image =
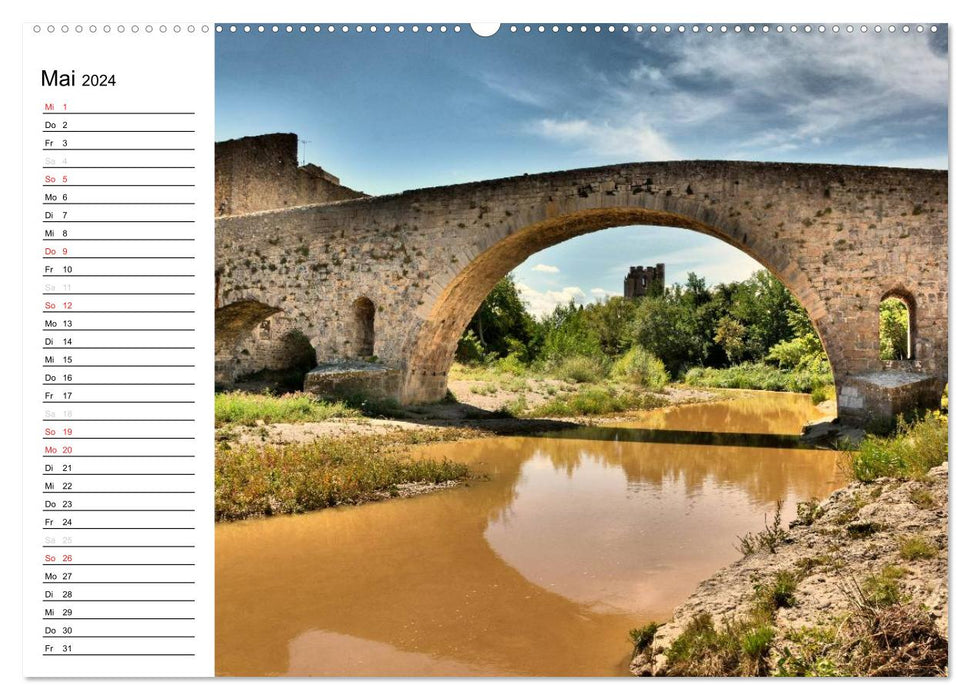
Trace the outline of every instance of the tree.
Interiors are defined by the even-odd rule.
[[[723,347],[729,363],[737,363],[741,358],[745,350],[745,342],[746,328],[737,320],[729,316],[723,316],[719,321],[715,330],[714,341]]]
[[[584,309],[585,314],[588,318],[592,329],[599,339],[600,346],[603,353],[609,357],[615,357],[620,355],[630,348],[632,340],[630,336],[629,328],[634,318],[637,306],[636,301],[620,296],[614,296],[603,301],[588,305]]]
[[[802,308],[785,286],[769,272],[763,269],[756,272],[736,287],[732,295],[731,315],[746,327],[746,360],[760,361],[764,359],[770,348],[781,341],[790,339],[794,336],[788,322],[788,312]]]
[[[693,292],[687,292],[677,284],[658,297],[646,297],[641,300],[632,326],[633,336],[642,347],[660,359],[673,376],[690,366],[703,364],[711,345],[711,336],[701,327],[694,303],[697,295]]]
[[[508,275],[500,280],[483,301],[468,325],[467,331],[473,334],[486,354],[493,353],[500,357],[507,356],[513,347],[520,348],[529,347],[533,338],[536,322],[528,312],[512,277]]]
[[[909,329],[910,325],[909,310],[905,302],[898,298],[888,297],[882,301],[879,308],[880,322],[880,359],[885,360],[903,360],[909,358]]]

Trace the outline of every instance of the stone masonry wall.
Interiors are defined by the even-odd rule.
[[[353,303],[363,295],[375,304],[375,354],[379,361],[404,373],[399,398],[406,402],[435,400],[444,396],[447,371],[463,328],[495,281],[533,253],[582,233],[631,224],[668,225],[708,233],[750,254],[783,281],[806,308],[822,338],[839,384],[848,375],[880,370],[878,306],[888,291],[904,292],[915,301],[915,355],[920,371],[947,379],[947,172],[938,171],[819,165],[686,161],[619,165],[411,191],[396,195],[216,219],[216,256],[221,275],[218,306],[251,299],[282,310],[282,317],[309,337],[320,361],[347,357],[354,333]]]
[[[359,198],[365,194],[341,185],[337,178],[313,164],[298,167],[298,138],[296,134],[280,133],[243,138],[215,143],[215,217],[278,209],[302,204],[330,202]]]

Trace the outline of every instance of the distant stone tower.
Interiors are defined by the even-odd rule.
[[[632,266],[624,280],[624,298],[637,298],[645,296],[659,296],[665,288],[665,266],[662,262],[652,267]]]

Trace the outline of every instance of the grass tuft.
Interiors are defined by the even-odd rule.
[[[915,536],[902,538],[899,543],[899,553],[904,560],[911,561],[922,559],[932,559],[938,556],[939,552],[937,546],[922,537]]]
[[[358,417],[362,415],[360,410],[353,408],[342,402],[331,402],[322,400],[311,394],[305,393],[294,393],[277,396],[267,393],[259,394],[236,391],[215,394],[215,423],[216,427],[239,425],[252,426],[261,421],[266,424],[275,423],[298,423],[322,421],[340,417]]]

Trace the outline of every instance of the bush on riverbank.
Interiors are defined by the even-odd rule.
[[[696,367],[687,371],[683,380],[687,385],[715,388],[727,388],[810,393],[818,388],[833,383],[832,373],[827,370],[818,372],[806,370],[786,370],[760,363],[747,363],[719,369],[700,367]]]
[[[415,482],[434,484],[468,478],[469,467],[449,461],[410,458],[390,450],[388,441],[373,437],[345,437],[337,439],[323,439],[310,443],[263,447],[250,445],[217,450],[215,464],[215,511],[217,520],[232,520],[262,515],[305,512],[347,503],[356,503],[394,495],[398,485]]]
[[[561,395],[529,411],[530,417],[561,417],[590,416],[641,410],[649,410],[665,405],[667,400],[656,394],[640,391],[623,391],[610,387],[597,386],[581,389],[575,392]]]
[[[946,461],[948,457],[948,415],[935,411],[926,413],[923,417],[910,423],[900,418],[895,432],[887,437],[868,435],[861,443],[856,453],[844,453],[848,469],[854,478],[863,482],[870,482],[881,477],[891,477],[911,479],[922,479],[930,469]]]
[[[268,393],[258,394],[238,391],[215,394],[215,426],[239,425],[254,426],[259,420],[266,424],[275,423],[298,423],[322,421],[340,417],[361,417],[361,411],[342,402],[323,401],[311,394],[303,393],[293,393],[275,396]]]
[[[634,346],[616,361],[611,370],[611,376],[647,388],[658,390],[662,389],[671,380],[663,363],[656,357],[639,346]]]

